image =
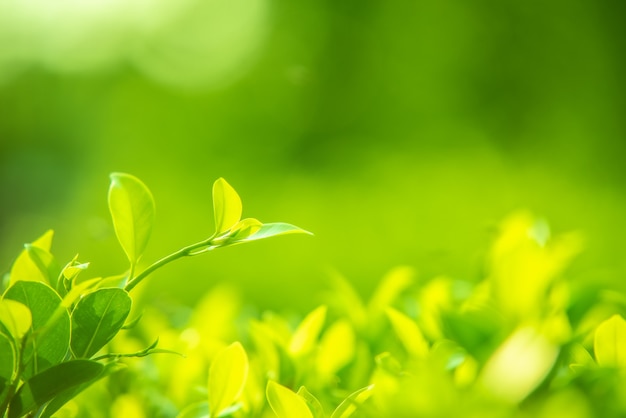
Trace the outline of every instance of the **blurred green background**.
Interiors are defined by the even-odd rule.
[[[555,231],[581,230],[588,246],[569,274],[576,280],[605,281],[620,287],[626,274],[626,78],[626,3],[594,0],[510,1],[394,1],[146,0],[7,0],[0,2],[0,269],[5,272],[22,247],[51,227],[57,232],[52,250],[63,263],[79,251],[81,261],[91,261],[91,275],[113,275],[126,269],[123,253],[118,249],[107,210],[106,195],[110,171],[126,171],[139,177],[152,189],[157,205],[157,224],[144,262],[148,262],[212,233],[211,183],[223,175],[242,195],[245,216],[292,223],[314,232],[316,237],[294,236],[229,248],[166,267],[143,288],[153,298],[192,303],[216,283],[227,282],[240,287],[247,299],[260,306],[275,308],[313,307],[331,269],[340,271],[366,296],[385,272],[400,263],[414,266],[423,280],[442,274],[474,281],[483,274],[483,257],[499,219],[522,207],[548,219]]]

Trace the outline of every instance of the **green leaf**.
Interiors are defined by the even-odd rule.
[[[32,320],[32,316],[29,308],[23,304],[12,300],[2,299],[4,300],[0,300],[0,322],[6,329],[15,341],[20,341],[31,328]]]
[[[242,393],[247,377],[249,367],[246,353],[242,346],[239,342],[235,342],[217,354],[213,361],[209,371],[208,386],[208,396],[210,412],[211,417],[217,417],[223,411],[234,403]]]
[[[109,207],[117,237],[131,264],[135,265],[143,253],[147,245],[152,229],[155,217],[155,208],[153,196],[147,187],[138,179],[131,175],[123,173],[112,173],[110,176],[111,180],[108,197]]]
[[[104,288],[92,292],[80,299],[72,313],[72,330],[71,349],[76,357],[89,358],[97,352],[119,332],[129,314],[132,302],[130,297],[125,290],[117,288]]]
[[[306,403],[305,399],[287,388],[273,381],[268,381],[266,389],[266,395],[270,406],[278,418],[314,418]]]
[[[316,359],[317,369],[322,376],[327,377],[332,377],[342,368],[352,361],[356,350],[356,337],[351,325],[348,320],[342,319],[332,324],[325,332],[320,341]]]
[[[595,357],[599,365],[603,367],[617,367],[622,368],[626,367],[626,321],[619,315],[615,315],[600,324],[597,328],[595,333],[594,344]]]
[[[297,393],[300,396],[304,399],[309,409],[312,413],[314,418],[325,418],[326,416],[322,406],[318,399],[313,395],[303,386],[301,386]]]
[[[294,333],[289,344],[289,352],[294,355],[303,355],[311,351],[315,347],[325,321],[327,310],[327,306],[320,306],[307,315],[300,324]]]
[[[97,378],[104,371],[104,366],[100,363],[87,360],[73,360],[52,367],[34,376],[25,382],[16,394],[11,403],[9,409],[8,418],[17,418],[33,412],[40,408],[59,394]]]
[[[62,391],[56,395],[54,397],[45,407],[38,418],[49,418],[65,405],[68,402],[74,398],[84,390],[97,381],[112,374],[121,369],[125,368],[125,365],[113,362],[105,365],[100,373],[94,376],[90,379],[85,380],[84,382],[70,387]],[[86,361],[84,360],[74,360],[77,361]],[[90,363],[94,363],[92,360]]]
[[[10,285],[18,281],[37,281],[46,282],[47,278],[41,270],[30,257],[26,248],[25,248],[17,258],[12,267],[10,274]],[[29,245],[50,252],[52,240],[54,234],[53,230],[49,230]]]
[[[356,391],[347,397],[335,410],[332,414],[330,418],[347,418],[351,416],[366,400],[370,398],[373,393],[374,385],[370,385]]]
[[[24,348],[23,358],[27,360],[24,365],[23,377],[27,379],[32,376],[62,361],[68,352],[70,340],[70,318],[66,309],[59,310],[61,299],[53,289],[44,283],[20,281],[8,289],[4,297],[21,303],[30,309],[32,316],[32,322],[31,327],[33,334]]]
[[[11,381],[16,367],[15,360],[16,354],[14,345],[9,337],[0,332],[0,387]],[[2,388],[0,388],[0,393],[2,393]]]
[[[254,241],[271,237],[275,236],[298,233],[314,235],[310,232],[293,225],[285,223],[264,223],[258,231],[241,241],[249,242],[247,241]]]
[[[427,343],[417,323],[406,315],[392,308],[387,308],[386,313],[395,332],[398,337],[409,354],[417,358],[423,358],[428,354],[429,348]]]
[[[242,203],[239,196],[232,186],[225,181],[222,177],[214,182],[212,193],[213,195],[213,203],[215,220],[216,234],[219,235],[227,231],[237,224],[241,218],[242,210]]]

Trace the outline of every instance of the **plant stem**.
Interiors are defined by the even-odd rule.
[[[162,258],[151,265],[135,277],[130,279],[124,289],[129,292],[144,279],[153,272],[158,269],[173,261],[183,257],[193,255],[193,251],[201,248],[210,246],[214,236],[211,236],[210,238],[188,246],[181,249],[169,255]]]

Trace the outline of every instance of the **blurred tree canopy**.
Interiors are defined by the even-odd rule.
[[[186,293],[155,276],[148,291],[190,302],[216,282],[229,281],[241,286],[249,297],[267,306],[313,305],[310,294],[323,288],[328,268],[341,271],[366,294],[385,271],[397,264],[414,265],[425,279],[441,273],[477,280],[492,227],[510,212],[525,207],[546,218],[556,230],[581,229],[587,249],[570,273],[582,279],[614,283],[626,273],[624,229],[626,166],[623,162],[626,149],[626,27],[624,2],[581,0],[538,2],[486,1],[339,1],[199,0],[89,1],[2,0],[0,6],[0,264],[4,272],[24,244],[50,228],[56,229],[55,251],[62,260],[77,253],[103,276],[119,270],[123,263],[107,213],[105,194],[110,171],[131,172],[146,181],[159,203],[154,239],[145,256],[147,263],[186,242],[201,239],[211,230],[210,184],[223,175],[242,195],[244,206],[263,221],[286,220],[316,233],[316,238],[300,237],[226,249],[219,257],[196,259],[180,267],[191,290]]]

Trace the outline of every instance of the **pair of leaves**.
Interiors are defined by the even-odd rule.
[[[326,418],[322,405],[315,396],[310,393],[305,387],[301,387],[297,393],[273,381],[269,381],[266,388],[266,394],[268,402],[270,406],[278,418]],[[372,395],[374,386],[370,385],[356,391],[347,397],[331,414],[330,418],[348,418]]]
[[[253,241],[279,235],[283,235],[293,233],[302,233],[311,234],[308,232],[288,223],[262,223],[256,219],[252,218],[241,219],[242,211],[242,204],[241,199],[235,189],[222,178],[220,178],[214,183],[212,192],[215,222],[215,232],[216,240],[213,241],[220,246],[232,245],[245,242]]]
[[[47,283],[54,287],[60,271],[59,266],[50,252],[54,232],[49,230],[31,244],[26,244],[24,250],[19,254],[11,269],[9,286],[19,281],[31,281]]]

